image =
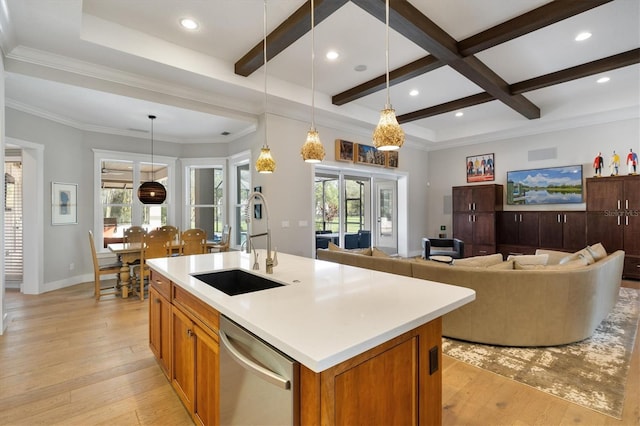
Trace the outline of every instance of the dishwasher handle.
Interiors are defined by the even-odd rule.
[[[264,380],[285,390],[290,389],[291,385],[290,381],[284,378],[272,371],[259,365],[242,355],[230,342],[226,334],[221,330],[219,330],[220,339],[223,345],[240,365],[246,369],[254,373]]]

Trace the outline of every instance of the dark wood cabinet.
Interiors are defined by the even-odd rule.
[[[501,244],[532,246],[538,246],[539,242],[538,231],[539,227],[538,218],[538,212],[508,211],[510,212],[502,212],[498,214],[498,238]]]
[[[640,279],[640,224],[640,176],[632,175],[601,178],[590,178],[586,179],[587,203],[587,244],[593,244],[601,242],[607,251],[624,250],[626,256],[623,277]]]
[[[496,212],[501,211],[503,207],[503,185],[488,184],[490,185],[461,186],[452,188],[453,212],[453,236],[464,241],[465,245],[465,257],[480,255],[484,255],[496,253]]]
[[[574,251],[580,250],[586,246],[586,216],[585,212],[577,211],[545,211],[539,213],[539,245],[541,248]]]

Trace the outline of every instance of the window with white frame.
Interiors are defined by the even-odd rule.
[[[199,228],[205,231],[208,240],[220,240],[226,216],[226,203],[225,160],[211,159],[199,159],[195,160],[183,159],[185,174],[185,214],[183,222],[187,228]]]
[[[149,161],[148,155],[144,155],[109,151],[94,150],[95,181],[98,186],[95,190],[94,234],[98,247],[105,247],[108,243],[121,241],[124,229],[133,225],[142,226],[148,229],[153,229],[166,224],[173,225],[174,218],[173,209],[173,202],[175,195],[173,178],[175,166],[175,158],[155,156],[153,166]],[[152,180],[161,183],[167,188],[167,198],[163,204],[155,205],[144,205],[137,199],[137,189],[141,183]]]

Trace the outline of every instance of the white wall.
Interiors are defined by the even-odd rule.
[[[590,177],[594,176],[593,161],[598,152],[602,152],[605,162],[603,176],[609,174],[608,162],[613,150],[620,154],[621,160],[620,174],[627,174],[625,159],[630,148],[640,153],[640,119],[637,118],[579,128],[509,139],[474,145],[430,152],[428,160],[429,178],[429,185],[426,192],[429,202],[428,213],[428,235],[437,235],[441,225],[447,225],[447,235],[452,236],[451,195],[452,186],[466,185],[465,161],[467,156],[479,155],[489,153],[495,153],[495,183],[504,185],[506,190],[506,171],[583,164],[583,177]],[[505,210],[585,210],[585,203],[574,204],[525,206],[504,206]],[[555,148],[557,153],[555,158],[529,162],[529,152],[546,148]]]
[[[3,55],[0,55],[0,74],[2,77],[0,80],[0,159],[4,169],[5,134],[6,133],[5,124],[5,98],[4,93],[5,89],[4,80],[4,68]],[[2,255],[0,258],[0,335],[2,335],[7,325],[5,298],[5,292],[4,249],[4,237],[0,243],[0,248]],[[4,195],[0,199],[0,223],[4,225],[4,212],[5,208],[4,199]]]

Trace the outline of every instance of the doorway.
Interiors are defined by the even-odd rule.
[[[4,218],[4,244],[5,286],[8,288],[21,288],[23,280],[23,236],[22,232],[23,214],[23,205],[22,201],[23,195],[22,163],[20,150],[5,150],[4,177],[4,194],[5,198],[4,203],[5,207]]]
[[[375,183],[376,189],[376,236],[375,238],[380,249],[390,254],[394,254],[398,252],[398,222],[397,218],[398,214],[397,199],[397,182],[394,180],[383,181],[379,180]]]

